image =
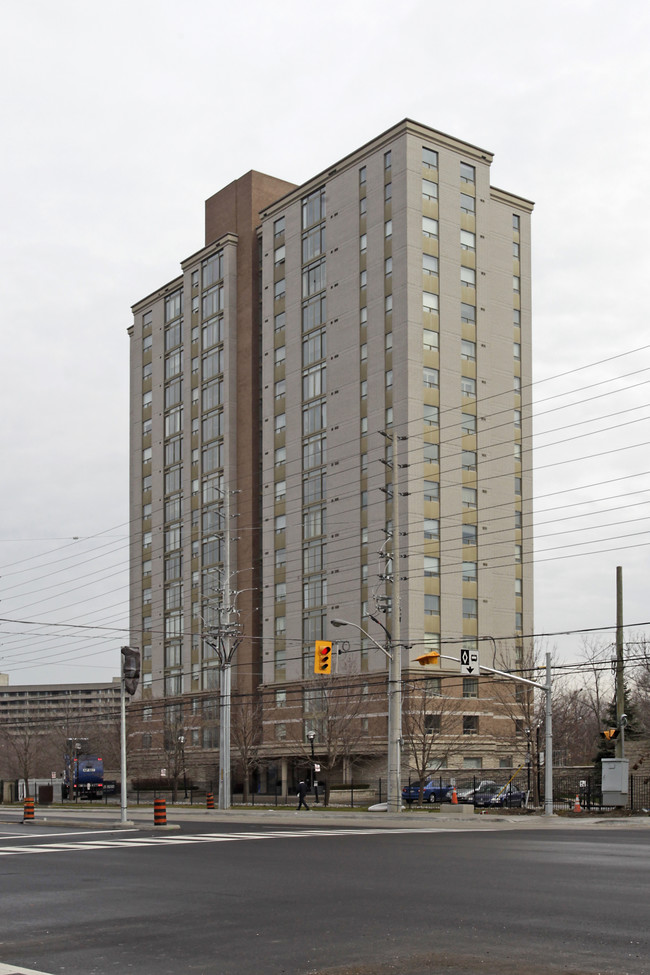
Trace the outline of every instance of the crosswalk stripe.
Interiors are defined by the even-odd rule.
[[[150,837],[134,836],[111,840],[84,840],[78,843],[58,843],[4,847],[0,847],[0,857],[4,856],[102,850],[143,848],[150,847],[166,847],[204,843],[232,842],[271,839],[291,839],[309,837],[377,836],[412,835],[486,831],[485,826],[479,830],[471,827],[449,829],[433,827],[421,829],[398,828],[394,829],[378,828],[356,829],[325,829],[285,830],[221,833],[206,833],[175,837],[154,836]]]

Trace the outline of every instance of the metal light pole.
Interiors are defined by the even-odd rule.
[[[185,752],[184,750],[185,738],[183,734],[178,737],[178,741],[181,747],[181,757],[183,772],[184,798],[186,799],[188,798],[187,791],[187,783],[185,761]]]
[[[389,660],[388,699],[388,768],[387,791],[387,812],[400,813],[402,808],[401,793],[401,738],[402,702],[401,645],[392,643],[391,634],[383,624],[374,617],[369,617],[383,628],[387,638],[387,648],[382,646],[361,626],[348,620],[334,619],[329,621],[335,627],[350,626],[355,628],[370,640]]]
[[[121,780],[120,791],[120,820],[121,824],[127,824],[127,775],[126,752],[126,713],[125,698],[126,698],[124,673],[121,677],[120,716],[120,776]]]
[[[313,730],[308,732],[307,737],[310,742],[311,748],[311,772],[310,791],[313,792],[314,788],[314,771],[315,761],[314,740],[316,736],[315,732]]]

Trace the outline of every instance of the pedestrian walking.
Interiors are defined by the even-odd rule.
[[[297,795],[299,799],[298,810],[300,810],[303,805],[306,810],[309,810],[309,807],[306,802],[305,799],[307,792],[307,787],[304,781],[302,779],[299,784],[298,789]]]

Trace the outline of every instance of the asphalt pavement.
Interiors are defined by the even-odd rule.
[[[397,816],[339,810],[216,810],[176,806],[167,809],[170,829],[155,828],[151,807],[129,808],[130,826],[119,825],[119,809],[38,810],[35,821],[22,824],[20,808],[0,807],[0,975],[27,970],[50,975],[110,975],[115,972],[143,975],[436,975],[570,975],[649,975],[648,904],[650,897],[650,819],[646,817],[549,817],[527,814],[409,811]]]

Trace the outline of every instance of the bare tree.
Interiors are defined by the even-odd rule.
[[[26,796],[30,796],[29,779],[36,777],[45,739],[42,727],[38,723],[24,717],[20,721],[7,719],[0,723],[0,740],[5,761],[8,775],[12,777],[25,779]]]
[[[419,804],[423,803],[423,791],[426,780],[436,771],[448,764],[448,755],[462,738],[458,717],[462,710],[459,698],[443,694],[441,677],[426,677],[405,685],[406,692],[402,715],[402,730],[405,757],[418,778],[420,791]]]
[[[301,732],[294,731],[294,744],[299,755],[311,764],[311,746],[306,735],[311,731],[315,732],[314,746],[324,786],[324,803],[328,806],[333,772],[338,767],[350,768],[360,756],[362,741],[368,741],[367,716],[370,696],[369,687],[360,675],[343,672],[335,676],[319,678],[305,684],[303,694],[305,720],[299,724]]]
[[[231,735],[235,755],[241,769],[243,778],[243,801],[245,805],[249,800],[251,775],[260,764],[260,753],[262,718],[262,704],[249,698],[235,695],[232,702],[231,721]]]

